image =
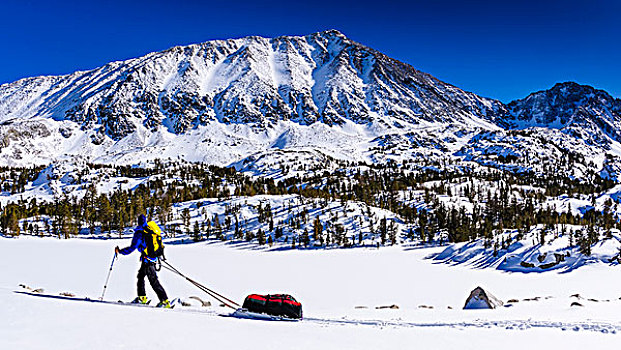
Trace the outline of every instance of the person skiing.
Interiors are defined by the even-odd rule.
[[[153,222],[147,222],[145,215],[141,214],[138,218],[138,225],[135,229],[131,245],[125,248],[121,249],[117,246],[115,248],[115,254],[130,255],[135,249],[141,252],[140,260],[141,264],[137,277],[137,291],[138,297],[133,300],[132,303],[148,304],[150,302],[146,295],[144,278],[147,277],[151,286],[157,295],[160,301],[156,307],[172,308],[165,291],[158,279],[157,274],[156,265],[158,257],[162,254],[163,246],[161,242],[161,231],[157,225]]]

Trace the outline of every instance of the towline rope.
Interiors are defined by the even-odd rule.
[[[224,305],[230,308],[235,310],[241,307],[240,305],[228,298],[216,292],[197,282],[183,274],[181,272],[171,265],[165,260],[160,260],[163,267],[172,272],[184,278],[192,284],[206,293]]]

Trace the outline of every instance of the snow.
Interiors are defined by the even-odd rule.
[[[600,347],[617,343],[617,337],[611,334],[621,331],[621,301],[617,300],[621,282],[618,271],[601,265],[588,266],[568,274],[553,273],[534,275],[508,274],[492,270],[432,264],[425,257],[438,249],[410,249],[403,247],[317,251],[263,251],[251,249],[235,249],[221,243],[203,243],[167,246],[168,261],[184,273],[240,303],[247,294],[283,292],[290,293],[303,303],[305,320],[298,322],[270,322],[218,317],[227,310],[216,306],[204,308],[178,306],[174,311],[45,299],[15,294],[20,282],[53,294],[67,292],[96,298],[100,295],[115,245],[127,245],[129,240],[42,239],[23,236],[17,239],[0,238],[0,296],[5,306],[0,313],[0,347],[8,349],[94,349],[127,348],[137,349],[217,347],[246,349],[293,348],[363,349],[394,348],[410,344],[440,349],[493,347],[502,342],[504,348],[513,349],[547,345],[572,348],[596,344]],[[107,300],[130,300],[134,297],[135,274],[139,263],[135,255],[121,258],[115,263],[106,296]],[[521,300],[511,306],[494,310],[460,310],[474,285],[481,285],[505,301],[509,298]],[[206,296],[179,277],[162,270],[160,279],[171,297]],[[397,304],[400,309],[378,309],[374,307]],[[569,307],[572,301],[579,301],[585,307]],[[140,334],[153,334],[153,327],[162,331],[146,338]],[[148,296],[155,297],[152,291],[147,287]],[[584,297],[569,297],[577,292]]]
[[[610,238],[603,238],[591,246],[591,256],[586,256],[580,253],[580,248],[576,245],[569,247],[570,240],[568,234],[559,234],[562,226],[558,225],[552,232],[545,234],[545,241],[542,246],[539,240],[543,227],[537,226],[527,233],[523,239],[518,241],[516,238],[517,232],[513,230],[498,235],[498,239],[509,242],[506,248],[500,247],[494,248],[492,243],[486,245],[485,239],[478,239],[472,242],[466,242],[450,244],[442,251],[432,256],[434,260],[449,264],[463,264],[479,268],[491,268],[503,271],[531,273],[532,272],[538,273],[556,270],[567,272],[592,264],[598,264],[615,267],[620,265],[617,258],[621,248],[621,237],[618,230],[612,229]],[[584,231],[585,227],[567,225],[567,233],[580,230]]]

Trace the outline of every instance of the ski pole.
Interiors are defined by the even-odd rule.
[[[107,285],[112,271],[114,263],[117,257],[117,253],[115,252],[108,274],[105,282],[100,300],[103,301],[104,295],[106,291]]]

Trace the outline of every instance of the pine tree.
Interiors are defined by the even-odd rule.
[[[184,208],[182,211],[182,221],[185,228],[186,234],[188,234],[189,236],[190,230],[190,223],[191,217],[189,208]]]
[[[306,246],[304,247],[308,247],[308,246],[310,242],[310,239],[307,228],[306,230],[305,228],[303,235],[302,233],[302,237],[301,242]]]
[[[198,241],[202,240],[200,229],[198,221],[195,221],[194,224],[194,233],[193,237],[194,241]]]
[[[266,243],[265,236],[261,228],[260,227],[257,233],[257,238],[259,245],[264,245]]]
[[[282,237],[284,233],[283,232],[283,227],[281,226],[277,226],[275,230],[275,239],[278,239]]]
[[[102,194],[98,198],[98,220],[102,226],[102,233],[104,230],[105,225],[105,232],[107,232],[109,237],[112,230],[113,210],[110,202],[107,196]]]
[[[389,238],[391,241],[391,245],[393,245],[397,243],[397,227],[395,222],[391,220],[391,221],[388,227],[388,232]]]
[[[237,216],[235,216],[235,230],[234,235],[236,239],[241,239],[243,238],[242,233],[239,226],[239,222],[237,218]]]
[[[386,218],[385,217],[380,220],[380,225],[379,229],[380,233],[381,244],[384,245],[386,244],[387,236],[387,231],[388,231],[386,222],[387,222]]]
[[[427,236],[426,232],[427,228],[427,218],[426,211],[422,210],[419,213],[418,221],[419,227],[419,235],[421,242],[425,242],[427,240]]]
[[[14,208],[10,208],[12,209],[9,213],[7,226],[9,231],[12,236],[19,236],[20,234],[19,220]]]
[[[545,229],[541,229],[539,237],[540,238],[539,241],[540,246],[543,246],[545,243],[546,229],[544,228]]]
[[[217,213],[216,213],[213,219],[214,225],[214,232],[216,236],[216,238],[222,238],[222,229],[221,225],[220,220]]]
[[[581,253],[587,256],[591,256],[591,245],[588,238],[581,234],[580,235],[578,239],[578,243],[580,250]]]
[[[254,236],[251,230],[248,230],[246,233],[245,240],[249,242],[254,239]]]
[[[212,224],[211,220],[208,219],[207,222],[207,228],[205,232],[205,236],[208,240],[212,231]]]
[[[323,226],[318,216],[317,215],[313,223],[313,240],[317,241],[322,234],[323,230]]]

